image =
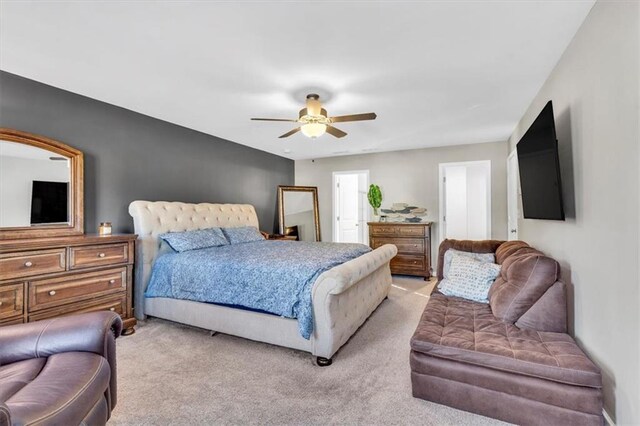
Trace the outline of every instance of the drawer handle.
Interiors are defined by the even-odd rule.
[[[54,296],[56,293],[56,291],[54,290],[50,290],[48,294],[51,296]]]
[[[115,307],[111,307],[109,310],[112,312],[116,311],[115,310]]]
[[[110,279],[109,282],[109,284],[114,284],[115,283],[115,279]]]
[[[30,267],[33,266],[33,263],[30,261],[28,261],[24,263],[25,268],[26,267]]]
[[[414,264],[417,264],[417,261],[413,261]]]
[[[105,257],[105,253],[99,253],[97,256],[100,258],[104,258]]]
[[[0,302],[0,306],[2,306],[3,302],[1,300]]]

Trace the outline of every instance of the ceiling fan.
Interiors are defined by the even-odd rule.
[[[367,113],[328,117],[327,112],[322,106],[319,95],[315,94],[308,94],[306,97],[306,107],[300,110],[298,119],[251,118],[251,120],[264,121],[294,122],[300,124],[300,126],[278,137],[281,138],[286,138],[300,131],[306,136],[312,138],[316,138],[322,135],[326,132],[337,138],[342,138],[348,134],[331,125],[334,123],[372,120],[376,119],[377,115],[374,113]]]

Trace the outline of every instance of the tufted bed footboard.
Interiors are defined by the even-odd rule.
[[[319,276],[312,289],[312,301],[314,320],[314,332],[309,340],[301,338],[296,320],[267,314],[200,302],[162,297],[145,299],[144,293],[150,278],[151,269],[160,245],[158,235],[167,232],[174,232],[211,227],[258,226],[257,214],[251,205],[209,204],[191,204],[175,202],[161,202],[133,201],[129,207],[138,239],[136,246],[137,260],[135,267],[135,317],[142,320],[148,315],[223,333],[309,352],[318,357],[319,365],[331,364],[331,358],[348,340],[387,296],[391,286],[390,261],[398,252],[394,245],[385,245],[361,256],[330,269]]]

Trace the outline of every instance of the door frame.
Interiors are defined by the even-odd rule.
[[[336,191],[337,185],[337,176],[341,175],[352,174],[365,174],[366,178],[366,187],[368,187],[370,183],[370,176],[368,168],[367,170],[357,170],[335,171],[332,172],[332,234],[332,241],[336,243],[339,239],[338,235],[339,231],[339,227],[337,222],[337,202],[338,192]],[[370,220],[370,210],[365,208],[365,216],[364,220],[365,224]]]
[[[488,166],[489,170],[487,177],[487,204],[488,208],[487,221],[487,230],[490,239],[492,234],[491,224],[492,220],[492,184],[491,175],[492,173],[491,160],[479,160],[475,161],[451,162],[439,163],[439,176],[438,180],[439,194],[439,202],[438,245],[445,239],[445,214],[444,193],[445,189],[444,174],[444,170],[446,167],[459,166],[480,165],[480,164]]]
[[[515,173],[515,206],[514,206],[516,214],[515,221],[515,239],[518,239],[520,211],[520,193],[519,168],[517,153],[517,149],[515,147],[508,156],[506,165],[507,175],[507,240],[512,240],[512,232],[509,215],[509,206],[511,198],[509,181],[511,177],[509,172],[510,162],[514,156],[516,168]]]

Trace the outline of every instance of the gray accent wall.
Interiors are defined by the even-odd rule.
[[[602,369],[606,411],[617,425],[640,424],[640,257],[639,204],[640,182],[639,174],[640,108],[640,2],[598,1],[522,118],[510,138],[510,145],[513,149],[549,99],[553,101],[557,132],[562,182],[567,218],[565,222],[525,219],[519,220],[519,237],[558,260],[561,264],[562,278],[569,287],[571,330],[579,344]]]
[[[277,185],[292,185],[294,181],[294,161],[251,148],[53,87],[5,72],[0,72],[0,127],[12,128],[38,134],[58,140],[85,152],[85,229],[87,233],[95,233],[100,221],[112,221],[115,232],[133,232],[133,223],[127,211],[130,202],[136,199],[193,202],[240,203],[253,204],[257,209],[261,229],[272,232],[276,223],[276,203]]]

